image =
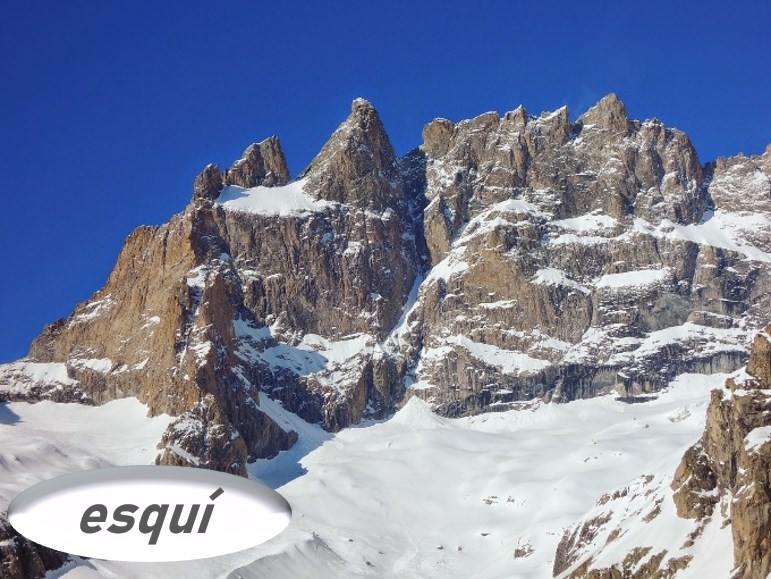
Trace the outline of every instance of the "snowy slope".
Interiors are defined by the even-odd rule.
[[[333,436],[301,421],[267,398],[261,406],[277,420],[300,433],[297,447],[271,460],[252,465],[251,474],[273,484],[288,481],[280,490],[292,504],[294,517],[289,529],[268,544],[230,556],[193,563],[178,563],[152,566],[96,561],[67,569],[66,578],[107,576],[198,577],[231,576],[247,578],[320,577],[494,577],[551,578],[554,552],[564,530],[593,508],[600,495],[626,485],[641,475],[667,476],[673,472],[684,450],[701,435],[709,390],[720,385],[726,375],[684,375],[651,403],[627,405],[608,396],[561,405],[533,403],[522,410],[449,420],[433,414],[425,403],[415,397],[389,421],[345,430]]]
[[[220,205],[229,210],[248,212],[266,216],[301,216],[320,211],[331,204],[327,202],[315,199],[304,192],[304,187],[307,182],[306,178],[283,186],[272,187],[260,186],[246,189],[238,186],[232,185],[224,187],[217,201]]]
[[[148,418],[146,406],[131,398],[113,401],[97,407],[43,401],[35,404],[17,403],[0,404],[0,511],[4,511],[10,501],[17,493],[38,482],[68,472],[118,465],[153,463],[158,453],[156,446],[163,432],[172,419],[167,414]]]

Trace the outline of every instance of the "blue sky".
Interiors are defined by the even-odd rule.
[[[348,112],[352,98],[363,95],[376,105],[399,154],[419,144],[422,125],[436,116],[459,120],[490,110],[507,111],[521,104],[534,114],[568,104],[573,119],[606,93],[617,92],[634,118],[656,117],[689,133],[703,161],[740,152],[760,153],[771,140],[771,43],[768,32],[771,13],[768,2],[515,2],[398,1],[383,3],[340,0],[333,2],[6,2],[0,27],[0,167],[4,205],[0,215],[0,249],[2,256],[0,362],[21,357],[44,324],[64,316],[105,282],[125,237],[139,224],[160,224],[184,207],[190,197],[192,179],[208,161],[228,165],[250,143],[276,133],[280,137],[293,175],[301,171]]]

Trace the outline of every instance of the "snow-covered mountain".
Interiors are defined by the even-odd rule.
[[[747,366],[731,375],[723,387],[712,390],[703,435],[684,454],[676,470],[644,475],[630,484],[602,496],[593,508],[565,533],[558,547],[554,567],[555,576],[576,579],[590,577],[727,577],[749,579],[764,579],[771,575],[771,339],[770,326],[755,338]],[[687,413],[682,411],[669,419],[677,421],[687,418]]]
[[[547,465],[536,478],[565,502],[535,534],[511,522],[497,488],[481,499],[499,523],[461,508],[450,480],[463,478],[464,462],[489,447],[467,483],[457,483],[470,492],[505,469],[501,485],[521,484],[524,471],[535,473],[536,452],[577,447],[595,424],[621,430],[619,414],[657,416],[672,395],[706,405],[705,389],[695,386],[682,393],[683,375],[700,376],[692,381],[712,387],[746,363],[750,342],[768,321],[771,303],[771,146],[761,156],[725,158],[703,166],[687,136],[656,121],[629,121],[622,101],[610,94],[573,122],[566,108],[532,117],[521,107],[504,115],[489,113],[458,123],[439,118],[424,126],[422,145],[399,159],[373,106],[361,98],[306,170],[292,181],[277,137],[251,145],[229,169],[208,165],[195,180],[191,204],[161,227],[140,227],[130,235],[106,284],[68,317],[47,326],[25,359],[0,367],[0,393],[11,413],[32,412],[26,403],[42,401],[56,414],[62,402],[106,407],[126,398],[137,398],[162,430],[145,462],[206,467],[262,478],[293,496],[323,491],[336,510],[299,510],[317,529],[296,521],[291,533],[256,563],[237,558],[215,564],[211,572],[269,576],[272,568],[297,577],[304,559],[314,569],[320,551],[331,574],[468,576],[475,564],[479,576],[542,576],[564,529],[592,506],[584,500],[651,472],[658,486],[699,432],[703,412],[684,422],[693,427],[663,444],[648,472],[628,460],[630,449],[621,450],[616,476],[601,477],[576,496],[580,465]],[[478,525],[517,529],[520,544],[458,543],[419,527],[441,511],[454,508]],[[358,491],[358,501],[375,501],[360,521],[347,523],[350,545],[333,545],[344,529],[323,519],[344,510],[334,500]],[[561,416],[566,439],[545,431],[522,416]],[[523,518],[530,525],[546,495],[528,492]],[[397,505],[407,480],[420,499],[408,514]],[[435,456],[447,459],[420,490],[420,469]],[[348,466],[335,471],[350,487],[338,490],[323,472],[339,461]],[[512,454],[506,446],[519,443],[526,423],[537,443]],[[664,390],[657,402],[641,406],[612,401],[611,392],[631,402]],[[378,456],[402,474],[398,481],[369,464]],[[495,457],[531,464],[525,471],[494,464]],[[369,496],[378,479],[392,482],[384,497]],[[35,477],[79,468],[64,461]],[[373,545],[392,531],[400,537],[381,550]],[[12,419],[4,428],[9,441],[19,429]],[[113,454],[108,463],[128,463],[130,455]],[[591,425],[580,418],[585,411],[599,415]],[[413,559],[395,556],[409,544]],[[347,428],[393,417],[370,428]],[[41,441],[56,435],[41,430]]]

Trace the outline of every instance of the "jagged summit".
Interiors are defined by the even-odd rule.
[[[290,178],[285,157],[278,137],[272,136],[262,141],[251,145],[244,151],[241,159],[237,160],[230,168],[225,171],[223,181],[225,185],[235,185],[246,188],[262,185],[267,186],[281,186],[289,182]]]
[[[212,201],[217,198],[223,186],[223,176],[219,166],[215,164],[208,164],[194,180],[192,202],[205,201]]]
[[[731,157],[702,168],[687,135],[657,122],[628,120],[622,101],[610,94],[573,123],[566,107],[533,117],[521,107],[502,115],[494,111],[456,122],[438,118],[424,126],[422,145],[398,160],[375,107],[360,98],[298,181],[291,181],[277,137],[253,144],[226,171],[210,164],[195,178],[193,201],[163,226],[139,228],[129,236],[104,287],[65,318],[48,325],[31,346],[28,358],[0,367],[0,396],[6,400],[73,402],[100,405],[117,398],[136,397],[154,414],[173,415],[148,461],[216,469],[246,475],[248,462],[287,450],[311,429],[302,419],[334,432],[365,419],[384,419],[406,404],[406,411],[386,428],[410,428],[425,435],[451,424],[442,416],[465,416],[619,392],[626,400],[658,392],[686,373],[732,372],[746,363],[751,338],[767,321],[771,298],[771,154]],[[714,402],[706,449],[713,453],[711,475],[695,450],[684,463],[682,505],[715,497],[715,487],[741,498],[732,515],[740,536],[752,525],[763,531],[735,549],[751,556],[767,554],[768,521],[753,521],[743,485],[767,481],[768,455],[741,449],[748,434],[751,450],[769,427],[743,418],[768,420],[765,413],[737,413],[744,401],[768,404],[771,342],[763,336],[749,361],[748,372],[765,379],[749,398],[746,379]],[[734,446],[745,474],[734,472],[732,457],[720,453]],[[625,538],[608,530],[608,542],[616,547]],[[651,502],[666,489],[659,478]],[[689,493],[685,479],[702,486]],[[569,548],[583,532],[569,533]],[[297,453],[310,450],[302,439]]]
[[[272,136],[260,142],[252,144],[245,149],[241,158],[235,161],[229,168],[222,172],[218,165],[208,164],[195,180],[193,190],[193,202],[203,201],[214,201],[218,197],[223,187],[229,185],[235,185],[246,189],[259,186],[274,187],[286,185],[290,181],[290,177],[285,157],[278,137]]]
[[[334,132],[300,177],[309,179],[308,190],[321,199],[340,202],[381,211],[389,207],[396,209],[398,205],[404,205],[404,188],[397,164],[397,158],[385,129],[376,110],[369,101],[359,98],[353,101],[350,114]]]
[[[358,113],[369,112],[376,112],[375,108],[370,101],[362,97],[358,97],[353,100],[351,104],[351,113],[360,112]]]
[[[578,118],[578,122],[584,126],[588,125],[592,125],[613,131],[626,133],[628,129],[628,121],[626,107],[616,94],[612,93],[603,98],[586,112]]]
[[[367,417],[383,418],[410,396],[420,396],[442,415],[465,415],[535,398],[569,400],[617,389],[633,394],[658,390],[680,372],[733,370],[746,358],[749,336],[771,303],[771,201],[769,153],[755,158],[737,157],[711,165],[707,179],[687,135],[658,123],[627,120],[622,101],[610,94],[573,123],[566,108],[532,117],[521,107],[502,115],[492,111],[458,123],[439,118],[424,126],[422,145],[398,160],[375,107],[360,98],[300,178],[290,183],[282,148],[275,136],[249,146],[229,169],[208,165],[194,181],[194,202],[163,227],[140,228],[129,237],[106,286],[65,319],[49,325],[30,349],[30,360],[2,368],[0,379],[30,385],[12,392],[14,397],[88,400],[97,404],[129,394],[180,419],[164,438],[160,461],[172,464],[193,456],[201,464],[243,473],[245,457],[270,456],[294,440],[260,410],[259,395],[266,392],[306,419],[334,431]]]

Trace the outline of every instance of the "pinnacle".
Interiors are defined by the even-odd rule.
[[[596,125],[599,127],[616,131],[626,131],[628,127],[627,111],[625,106],[615,93],[610,93],[601,99],[577,120],[585,125]]]
[[[247,188],[259,185],[274,186],[286,184],[289,180],[289,173],[279,139],[274,135],[260,142],[249,145],[244,152],[241,159],[237,160],[231,167],[224,172],[224,182],[227,186],[232,184]]]
[[[380,209],[396,204],[392,198],[402,190],[390,185],[400,181],[396,164],[395,153],[377,112],[370,102],[362,98],[357,98],[352,102],[351,113],[335,131],[300,177],[311,178],[310,186],[320,199],[350,203]]]
[[[368,111],[375,111],[374,106],[365,98],[360,97],[353,100],[351,106],[351,113],[361,112]]]

